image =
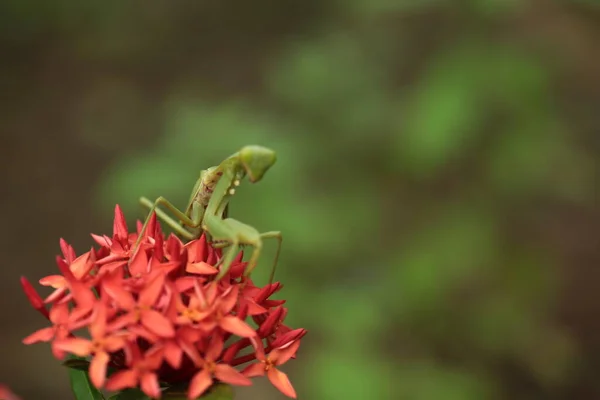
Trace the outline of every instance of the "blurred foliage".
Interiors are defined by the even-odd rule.
[[[118,201],[132,215],[137,197],[163,195],[183,206],[200,169],[213,165],[246,143],[264,144],[277,150],[280,161],[256,187],[243,186],[232,203],[232,215],[263,230],[278,229],[284,232],[284,251],[276,277],[287,285],[291,324],[308,328],[311,332],[293,379],[302,381],[301,397],[314,399],[491,399],[501,397],[502,376],[495,373],[496,363],[513,362],[524,365],[541,387],[550,387],[565,380],[577,351],[566,334],[551,323],[555,278],[552,257],[522,237],[511,237],[504,222],[507,204],[528,202],[541,196],[580,202],[591,201],[589,161],[575,148],[551,92],[554,68],[516,42],[496,41],[479,36],[477,23],[430,53],[422,70],[409,82],[398,86],[397,75],[413,61],[404,55],[419,39],[394,35],[395,26],[381,27],[376,21],[414,8],[440,7],[448,2],[359,1],[347,3],[356,30],[345,29],[342,19],[304,39],[290,39],[264,73],[264,91],[259,102],[250,97],[213,103],[177,90],[164,107],[164,134],[147,149],[122,157],[108,170],[99,190],[102,208]],[[469,6],[476,15],[483,12],[489,20],[516,6],[518,2],[477,1]],[[265,255],[255,275],[264,281],[271,255]],[[427,192],[446,180],[459,180],[436,196]],[[447,352],[454,362],[433,361]]]
[[[44,7],[30,14],[32,2],[7,2],[1,8],[19,24],[1,27],[24,40],[28,34],[57,25],[63,32],[77,32],[85,24],[89,33],[72,40],[82,59],[92,62],[136,61],[141,75],[170,65],[177,74],[158,90],[159,102],[148,99],[149,82],[112,78],[95,82],[78,103],[77,123],[82,143],[119,154],[97,183],[96,208],[109,219],[113,204],[119,203],[129,217],[145,216],[135,199],[162,195],[183,208],[201,169],[214,165],[245,144],[261,144],[277,150],[278,162],[259,184],[243,183],[231,204],[231,215],[262,230],[281,230],[285,238],[276,278],[286,284],[290,324],[311,331],[290,374],[301,399],[457,399],[544,398],[571,383],[582,353],[575,338],[556,321],[561,262],[552,243],[538,236],[551,212],[535,213],[547,203],[586,208],[594,204],[595,153],[579,141],[577,121],[570,119],[556,95],[566,64],[553,61],[518,29],[518,21],[532,11],[528,2],[488,0],[443,1],[379,0],[329,0],[306,3],[306,15],[295,2],[261,2],[251,11],[256,23],[278,21],[282,14],[298,12],[298,34],[264,35],[251,22],[240,22],[218,5],[170,7],[164,3],[136,7],[119,3],[79,6],[83,19],[72,8]],[[201,68],[215,64],[235,71],[257,70],[256,85],[232,91],[228,78]],[[265,283],[275,246],[271,242],[254,273],[258,282]],[[221,34],[203,35],[202,27],[210,16],[222,22]],[[210,44],[234,48],[204,59],[200,55]],[[258,62],[246,58],[246,47],[269,54]],[[237,65],[218,56],[238,52]],[[528,382],[527,389],[512,381],[515,375]],[[260,39],[244,41],[246,29]],[[591,9],[599,11],[594,2],[580,2]],[[238,36],[227,37],[228,25]]]

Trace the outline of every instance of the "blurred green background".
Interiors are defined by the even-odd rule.
[[[54,273],[60,236],[84,253],[93,244],[88,233],[109,232],[115,202],[121,205],[132,223],[143,215],[136,198],[163,195],[183,207],[200,170],[215,164],[245,144],[263,144],[276,150],[280,160],[259,184],[244,184],[232,202],[231,215],[262,230],[283,230],[285,244],[276,277],[287,286],[281,294],[289,300],[289,324],[310,330],[297,359],[286,367],[301,399],[320,400],[404,399],[411,400],[548,399],[600,399],[600,302],[598,177],[600,81],[600,9],[595,1],[409,0],[152,1],[102,2],[7,0],[0,3],[0,58],[2,198],[1,343],[0,378],[26,399],[71,399],[66,374],[46,345],[23,346],[19,340],[45,324],[22,295],[17,278],[23,273],[33,280]],[[237,391],[239,399],[284,399],[264,379]],[[269,242],[255,279],[264,285],[275,246]]]

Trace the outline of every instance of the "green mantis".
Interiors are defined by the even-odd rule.
[[[165,198],[161,196],[153,202],[144,197],[140,197],[140,203],[149,209],[149,213],[142,227],[137,241],[134,246],[134,252],[139,244],[153,212],[165,223],[171,227],[176,233],[189,240],[198,239],[205,232],[212,238],[213,246],[221,248],[228,247],[216,266],[221,268],[216,277],[217,282],[227,273],[241,246],[252,246],[253,250],[244,274],[249,275],[255,267],[261,253],[263,239],[272,238],[277,239],[277,248],[269,280],[270,284],[273,279],[281,248],[282,236],[279,231],[259,232],[253,227],[227,216],[227,206],[244,176],[252,183],[260,181],[266,172],[276,161],[276,155],[273,150],[260,146],[252,145],[245,147],[227,158],[217,166],[201,171],[200,176],[194,187],[185,211],[181,211]],[[171,212],[179,222],[157,207],[162,206]]]

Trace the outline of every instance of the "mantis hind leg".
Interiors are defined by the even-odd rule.
[[[283,238],[281,232],[277,231],[264,232],[266,233],[261,234],[261,238],[265,239],[268,238],[273,238],[277,239],[277,247],[272,266],[269,278],[269,283],[270,285],[273,281],[281,250],[282,242]]]
[[[143,196],[140,200],[141,204],[149,208],[149,213],[141,229],[133,249],[133,252],[135,252],[141,241],[151,217],[153,212],[156,212],[156,215],[172,227],[175,231],[188,239],[193,239],[196,237],[180,225],[161,210],[157,208],[160,204],[173,213],[183,223],[188,226],[195,228],[200,225],[200,221],[194,221],[163,197],[159,197],[153,202]]]
[[[269,231],[271,232],[266,232],[259,235],[260,241],[257,242],[258,246],[253,246],[255,247],[253,251],[252,255],[248,263],[248,268],[244,271],[244,276],[248,276],[256,266],[261,252],[262,244],[262,239],[266,239],[271,238],[277,239],[277,247],[275,255],[274,260],[269,277],[269,283],[270,285],[273,281],[278,261],[280,254],[282,242],[282,236],[281,232],[277,231]]]
[[[140,204],[149,209],[149,213],[144,225],[148,224],[147,223],[153,212],[155,212],[158,218],[172,228],[176,232],[182,236],[189,240],[193,240],[195,238],[194,233],[190,232],[180,225],[180,223],[171,217],[162,210],[156,207],[157,206],[148,199],[143,196],[140,200]],[[143,225],[142,230],[142,234],[145,229]]]

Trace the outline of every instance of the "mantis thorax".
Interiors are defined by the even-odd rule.
[[[211,197],[213,193],[215,187],[223,173],[218,167],[211,167],[206,170],[202,171],[200,179],[200,183],[197,189],[194,200],[205,208],[206,208]]]

